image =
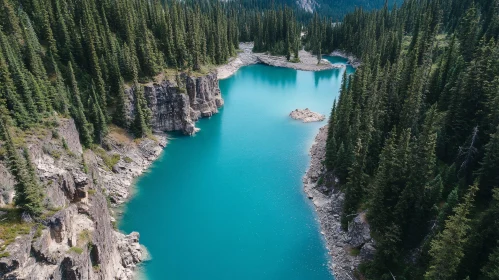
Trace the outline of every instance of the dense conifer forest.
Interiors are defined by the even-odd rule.
[[[342,224],[345,229],[355,213],[366,210],[376,248],[375,260],[360,265],[359,276],[373,279],[499,279],[499,0],[408,0],[399,7],[387,5],[375,12],[358,8],[338,22],[337,17],[348,10],[331,5],[320,13],[305,15],[290,2],[267,4],[263,1],[87,0],[0,0],[0,157],[6,161],[16,181],[15,204],[34,217],[43,213],[42,191],[28,152],[19,138],[23,131],[50,126],[55,116],[74,118],[83,145],[87,148],[100,144],[111,124],[127,129],[139,138],[150,134],[151,114],[141,85],[166,72],[177,74],[182,71],[205,73],[214,65],[222,64],[236,54],[239,42],[254,41],[254,51],[285,55],[290,61],[302,47],[320,56],[338,49],[353,54],[363,62],[354,75],[344,76],[340,96],[330,112],[326,165],[346,194]],[[126,122],[125,90],[134,86],[136,117],[131,123]],[[341,1],[339,7],[351,7],[352,3]],[[372,1],[372,7],[380,5],[379,1]]]
[[[74,118],[83,145],[87,148],[100,144],[108,132],[108,125],[113,124],[129,130],[138,138],[150,134],[151,113],[148,107],[141,84],[167,72],[174,75],[183,72],[207,73],[213,66],[227,62],[228,58],[235,55],[240,41],[255,41],[255,50],[288,55],[298,52],[301,27],[297,22],[293,10],[283,7],[267,10],[260,9],[256,6],[242,8],[239,2],[222,3],[218,1],[154,1],[132,0],[81,1],[69,0],[0,0],[0,135],[4,143],[1,154],[7,158],[11,169],[17,181],[16,203],[35,217],[41,213],[41,192],[29,161],[16,152],[23,145],[15,145],[12,137],[24,130],[36,130],[37,126],[50,126],[51,120],[55,115]],[[125,89],[134,86],[135,118],[131,123],[126,122]]]
[[[373,261],[362,265],[360,271],[369,279],[477,279],[499,279],[499,187],[499,0],[475,1],[450,1],[408,0],[400,7],[369,12],[359,9],[345,17],[342,23],[333,26],[314,20],[309,32],[322,35],[312,38],[312,50],[327,46],[328,50],[341,49],[361,58],[362,64],[353,76],[344,76],[339,100],[334,104],[329,121],[326,166],[334,173],[346,195],[341,225],[346,228],[356,212],[366,210],[372,236],[376,243],[376,253]]]

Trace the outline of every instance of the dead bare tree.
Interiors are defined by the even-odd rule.
[[[462,158],[462,162],[459,169],[458,174],[461,174],[466,171],[473,161],[477,153],[477,149],[475,146],[475,144],[478,139],[478,130],[479,132],[478,126],[473,127],[473,131],[468,145],[459,147],[458,156],[458,158]]]

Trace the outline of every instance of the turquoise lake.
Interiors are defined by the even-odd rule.
[[[302,178],[309,164],[308,152],[319,129],[327,121],[305,124],[290,118],[288,113],[297,108],[307,108],[329,116],[332,104],[338,93],[345,68],[315,72],[308,72],[262,65],[252,65],[241,68],[235,75],[219,82],[225,104],[220,112],[209,119],[202,119],[195,125],[202,130],[192,137],[173,134],[162,155],[145,174],[137,179],[135,193],[125,208],[119,227],[123,232],[139,231],[140,242],[148,248],[152,258],[140,266],[139,279],[208,280],[220,280],[333,279],[327,267],[329,260],[312,205],[302,190]],[[345,63],[344,58],[328,57],[331,62]],[[353,72],[349,65],[346,71]]]

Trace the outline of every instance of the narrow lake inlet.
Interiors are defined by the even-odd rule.
[[[235,75],[219,82],[225,104],[220,112],[209,119],[203,119],[195,125],[202,130],[193,137],[171,134],[171,139],[163,154],[137,182],[135,195],[126,206],[119,227],[125,232],[138,231],[151,256],[151,260],[142,265],[139,277],[146,279],[206,279],[210,280],[247,279],[273,280],[278,279],[333,279],[327,265],[330,261],[311,204],[303,193],[301,179],[307,168],[309,160],[308,151],[319,128],[328,122],[304,123],[291,119],[288,113],[297,108],[306,108],[328,116],[333,102],[337,98],[344,70],[354,72],[351,67],[317,72],[306,72],[260,65],[242,67]],[[328,57],[334,63],[345,63],[344,58]]]

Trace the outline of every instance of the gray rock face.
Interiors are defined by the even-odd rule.
[[[8,245],[6,249],[10,254],[9,256],[0,259],[0,279],[10,279],[4,275],[16,270],[23,266],[28,261],[30,253],[31,247],[31,241],[33,237],[33,232],[26,235],[17,237],[14,243]]]
[[[120,142],[112,137],[105,138],[112,148],[111,153],[120,156],[120,160],[115,165],[112,170],[104,169],[99,159],[93,158],[97,162],[94,174],[100,174],[98,179],[102,184],[104,193],[108,195],[112,204],[121,204],[128,200],[129,190],[134,178],[140,175],[161,153],[167,142],[165,134],[155,134],[156,141],[148,138],[141,139],[140,143],[136,143],[133,139],[129,139],[127,144]]]
[[[197,78],[188,76],[184,74],[182,76],[185,81],[185,86],[188,97],[189,95],[190,107],[190,111],[191,119],[195,121],[202,117],[209,117],[218,112],[218,108],[222,107],[224,103],[222,98],[216,73],[212,73]]]
[[[139,243],[139,235],[135,232],[127,236],[116,231],[113,226],[113,221],[105,194],[113,198],[115,192],[127,193],[133,177],[138,175],[154,160],[159,156],[166,143],[166,137],[160,134],[150,139],[144,139],[138,143],[130,138],[127,146],[117,147],[115,142],[110,141],[110,153],[119,154],[121,158],[119,162],[120,170],[116,173],[105,169],[101,158],[88,149],[83,153],[74,122],[67,119],[59,119],[58,136],[54,138],[53,133],[49,133],[42,138],[27,139],[27,144],[45,193],[46,203],[54,209],[61,209],[41,222],[44,226],[40,229],[32,228],[30,233],[17,237],[5,250],[10,255],[0,258],[0,279],[61,280],[71,279],[86,280],[122,279],[127,280],[133,278],[133,271],[137,263],[143,260],[144,252]],[[0,174],[8,174],[0,179],[1,184],[10,188],[14,183],[4,165],[0,162]],[[81,164],[83,155],[88,169],[85,174]],[[58,157],[51,156],[50,151],[58,151]],[[63,147],[61,137],[66,141],[67,149]],[[115,137],[127,137],[120,134]]]
[[[349,238],[348,243],[353,247],[360,247],[371,240],[370,231],[369,226],[365,220],[365,212],[362,212],[355,217],[353,221],[349,223],[348,228],[348,234]]]
[[[14,179],[7,167],[1,163],[0,164],[0,206],[4,206],[6,204],[11,204],[13,199],[14,191]]]
[[[211,73],[204,76],[196,77],[189,76],[185,74],[180,75],[181,86],[171,81],[164,81],[159,84],[146,85],[144,89],[144,94],[152,113],[152,126],[154,131],[182,131],[184,134],[191,135],[197,132],[194,122],[203,117],[209,117],[218,112],[218,110],[223,104],[216,73]],[[135,115],[135,93],[133,88],[129,88],[126,92],[128,99],[128,122],[132,122]]]

